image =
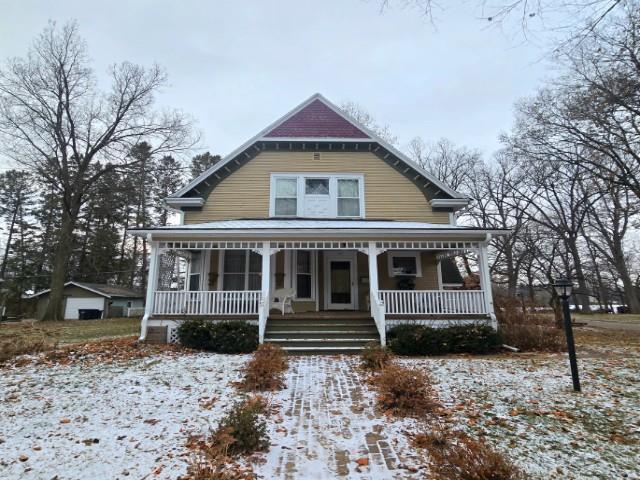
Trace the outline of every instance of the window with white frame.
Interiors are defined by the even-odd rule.
[[[420,257],[420,252],[388,252],[388,264],[389,276],[393,277],[396,276],[410,276],[421,277],[422,275]]]
[[[202,256],[201,252],[191,252],[189,272],[188,290],[193,291],[199,291],[200,289],[201,278],[202,260]]]
[[[222,266],[223,278],[223,282],[222,289],[226,291],[247,290],[260,290],[261,286],[261,272],[262,264],[260,255],[250,250],[226,250],[223,254]]]
[[[315,300],[314,275],[314,252],[306,250],[299,250],[295,252],[294,270],[293,274],[296,297],[299,300]]]
[[[364,217],[364,179],[363,175],[345,174],[286,174],[272,174],[271,183],[271,195],[270,216],[282,217],[337,218],[359,218]]]
[[[275,216],[297,216],[297,190],[297,177],[279,177],[275,179],[274,205],[273,209]]]

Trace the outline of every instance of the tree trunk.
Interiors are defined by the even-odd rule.
[[[63,208],[61,229],[55,254],[50,286],[49,301],[43,319],[47,321],[55,321],[64,320],[64,313],[62,309],[64,286],[67,276],[67,270],[71,256],[73,252],[73,234],[78,213],[80,206],[79,198],[70,209]]]
[[[3,258],[2,264],[0,270],[0,278],[3,279],[6,271],[6,267],[12,239],[12,236],[18,212],[19,203],[14,210],[12,216],[12,220],[9,229],[8,237]]]
[[[614,252],[614,260],[616,264],[616,269],[618,272],[624,288],[624,293],[629,311],[629,313],[633,313],[635,314],[640,313],[640,300],[637,289],[635,287],[630,277],[624,256],[622,252]]]
[[[580,310],[584,313],[590,313],[590,302],[588,292],[588,290],[585,279],[580,256],[575,240],[573,240],[567,242],[569,250],[573,258],[579,290],[576,294],[576,297],[580,305]],[[576,311],[578,306],[576,305]]]

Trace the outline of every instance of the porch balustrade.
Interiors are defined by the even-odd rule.
[[[195,316],[208,315],[258,315],[263,292],[250,290],[248,291],[155,291],[154,296],[154,315],[191,315]]]
[[[487,314],[484,290],[379,290],[379,297],[384,305],[386,314],[405,315],[450,315],[473,314]]]

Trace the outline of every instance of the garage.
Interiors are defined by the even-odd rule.
[[[144,296],[142,292],[121,286],[73,281],[65,282],[63,293],[63,301],[60,306],[60,315],[66,320],[83,320],[131,316],[141,315],[140,311],[144,309]],[[36,293],[25,298],[35,300],[35,315],[37,319],[43,319],[48,307],[50,288]]]
[[[104,312],[104,297],[73,298],[71,297],[66,299],[66,302],[64,315],[64,319],[79,319],[79,310],[90,309]]]

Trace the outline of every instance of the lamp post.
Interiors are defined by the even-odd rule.
[[[556,293],[562,300],[564,324],[569,356],[574,391],[579,392],[581,391],[575,350],[575,346],[572,328],[572,324],[570,314],[569,302],[568,299],[571,294],[572,288],[572,284],[567,278],[560,278],[562,279],[557,279],[553,285]]]

